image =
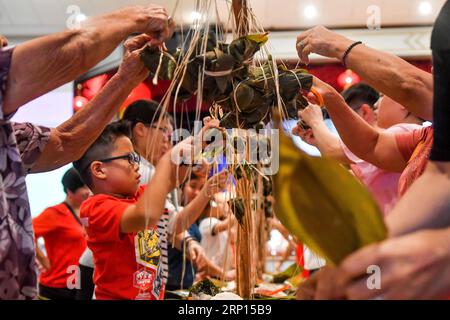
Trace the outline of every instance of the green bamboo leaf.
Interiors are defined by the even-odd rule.
[[[279,219],[289,230],[309,247],[323,257],[334,266],[340,263],[347,255],[368,244],[381,241],[387,237],[387,230],[377,204],[365,187],[360,184],[353,175],[335,161],[325,158],[312,157],[297,148],[289,137],[281,132],[280,137],[280,167],[275,179],[276,214]]]

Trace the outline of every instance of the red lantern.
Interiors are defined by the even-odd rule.
[[[346,89],[351,86],[361,81],[360,77],[350,69],[347,69],[346,71],[342,73],[338,76],[337,81],[340,87],[343,87],[341,88]]]

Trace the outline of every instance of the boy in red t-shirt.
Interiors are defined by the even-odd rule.
[[[139,188],[139,167],[140,157],[134,152],[129,128],[125,123],[114,123],[109,125],[94,143],[74,165],[94,195],[83,203],[80,214],[88,235],[88,246],[93,252],[95,268],[94,275],[96,299],[145,299],[152,300],[161,299],[164,295],[164,286],[161,269],[159,240],[156,226],[163,212],[167,194],[183,181],[189,167],[185,166],[178,167],[171,159],[171,154],[182,154],[192,147],[187,140],[182,142],[165,154],[157,166],[155,174],[146,188]]]

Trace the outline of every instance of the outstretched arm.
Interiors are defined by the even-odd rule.
[[[137,85],[147,77],[148,71],[141,62],[139,55],[142,47],[153,38],[147,35],[141,35],[127,41],[125,45],[127,52],[123,62],[118,71],[98,94],[88,104],[69,119],[51,131],[49,140],[39,158],[32,168],[32,173],[50,171],[80,158],[86,150],[95,140],[117,112],[119,108],[128,95],[133,89]]]
[[[167,194],[177,186],[177,183],[181,183],[186,179],[187,175],[190,170],[190,166],[178,166],[173,160],[173,154],[182,155],[192,150],[192,140],[186,141],[181,142],[165,154],[158,163],[154,175],[149,182],[144,192],[138,200],[136,204],[131,206],[126,209],[122,216],[120,230],[124,234],[146,229],[149,225],[156,225],[164,211]]]
[[[293,129],[292,133],[301,137],[302,140],[318,148],[322,156],[331,158],[343,164],[351,164],[352,162],[346,155],[341,145],[340,139],[332,133],[323,120],[323,115],[320,106],[314,105],[311,104],[303,110],[299,111],[299,119],[302,119],[310,128],[306,130],[299,126],[297,126]]]
[[[332,87],[317,78],[314,78],[314,85],[323,96],[325,104],[335,126],[342,140],[349,149],[358,157],[380,168],[390,171],[401,172],[406,167],[406,162],[398,147],[394,134],[379,131],[373,128],[354,112],[345,102],[342,96]]]
[[[155,175],[150,180],[145,191],[136,204],[127,208],[121,218],[121,233],[128,233],[142,230],[151,225],[156,225],[164,209],[166,198],[168,193],[184,181],[191,169],[192,162],[186,165],[180,164],[190,160],[192,161],[197,158],[197,153],[201,153],[206,144],[200,145],[200,150],[196,150],[194,146],[198,138],[203,142],[202,138],[207,130],[218,126],[218,121],[208,121],[205,126],[196,137],[190,137],[179,143],[175,146],[161,158],[156,167]]]
[[[188,204],[176,215],[175,229],[174,233],[179,233],[187,229],[193,223],[197,220],[204,210],[211,199],[212,196],[225,188],[228,178],[228,171],[223,171],[218,173],[209,179],[205,184],[198,195]]]
[[[83,27],[79,29],[66,31],[32,40],[17,46],[13,52],[11,67],[3,103],[3,111],[5,115],[11,114],[28,102],[74,79],[87,71],[107,56],[127,37],[133,33],[146,33],[163,41],[169,35],[168,16],[164,8],[154,5],[129,7],[109,14],[88,19]]]
[[[397,56],[370,48],[364,45],[357,45],[351,51],[346,60],[346,66],[359,74],[365,82],[382,92],[405,107],[415,115],[427,120],[432,120],[433,92],[433,79],[432,75],[414,66]],[[315,53],[342,61],[345,52],[353,42],[353,41],[325,28],[322,26],[317,26],[300,34],[297,39],[297,49],[299,56],[303,62],[309,62],[308,57],[309,53]]]

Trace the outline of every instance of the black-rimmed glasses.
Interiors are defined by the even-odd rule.
[[[132,165],[137,164],[139,165],[141,161],[141,157],[139,154],[132,152],[126,154],[125,155],[108,158],[100,160],[93,160],[96,161],[105,162],[109,162],[120,159],[126,159]],[[92,161],[88,163],[80,172],[84,172],[90,165],[93,161]]]

